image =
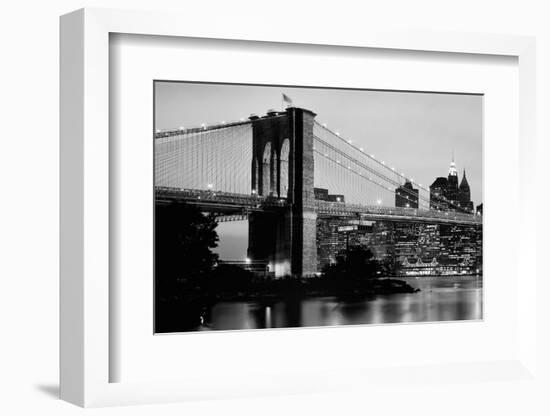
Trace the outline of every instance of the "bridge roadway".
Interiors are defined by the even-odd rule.
[[[363,205],[319,200],[315,200],[317,215],[322,218],[337,217],[358,218],[375,221],[414,222],[437,224],[450,224],[482,226],[482,217],[472,214],[405,208]],[[165,203],[173,201],[182,201],[196,206],[205,211],[242,218],[238,216],[251,212],[260,212],[279,211],[288,205],[285,199],[255,195],[238,194],[218,191],[157,187],[155,191],[156,202]]]

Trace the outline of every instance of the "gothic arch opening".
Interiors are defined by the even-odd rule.
[[[271,157],[272,155],[271,142],[267,142],[265,146],[263,154],[262,163],[262,195],[266,196],[271,195],[273,190],[272,187],[272,170]]]
[[[280,197],[284,198],[288,198],[289,182],[289,160],[290,142],[287,137],[283,142],[281,147],[280,154]]]
[[[256,157],[254,157],[252,163],[252,172],[253,170],[252,179],[252,193],[258,193],[259,191],[259,172],[258,161]]]

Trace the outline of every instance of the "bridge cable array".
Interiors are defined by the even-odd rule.
[[[417,199],[419,203],[419,209],[422,202],[425,204],[425,208],[429,209],[434,203],[441,206],[448,206],[459,211],[464,211],[461,207],[441,195],[430,195],[430,190],[421,184],[417,183],[413,179],[389,166],[384,161],[380,161],[363,149],[352,144],[351,140],[347,140],[338,133],[331,130],[317,121],[315,121],[314,128],[314,139],[317,145],[322,148],[324,147],[328,152],[323,152],[316,146],[316,152],[320,157],[328,158],[345,170],[352,171],[351,166],[346,166],[336,157],[329,158],[329,153],[332,153],[346,159],[350,163],[372,174],[384,182],[378,182],[371,176],[362,174],[359,169],[355,173],[379,187],[391,192],[395,192],[396,188],[402,185],[402,180],[408,180],[412,184],[416,185],[419,191],[418,195],[413,191],[403,187],[400,190],[400,194],[412,201]],[[352,150],[357,156],[362,158],[362,161],[350,154],[347,150]],[[373,163],[378,169],[368,165],[367,162]],[[385,183],[389,183],[392,187],[387,186]],[[346,184],[338,184],[342,186]]]

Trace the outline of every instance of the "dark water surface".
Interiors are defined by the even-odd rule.
[[[203,324],[197,330],[214,330],[249,329],[360,324],[371,324],[413,322],[425,322],[459,320],[473,320],[482,319],[483,302],[481,277],[432,277],[402,278],[421,292],[402,294],[380,295],[373,299],[355,299],[349,300],[332,297],[315,297],[266,303],[258,302],[221,302],[213,306],[203,317]]]

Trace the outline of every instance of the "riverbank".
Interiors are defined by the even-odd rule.
[[[348,279],[344,277],[338,279],[322,277],[300,278],[287,277],[282,279],[266,278],[255,278],[240,285],[232,285],[228,287],[220,282],[204,280],[199,286],[194,282],[183,282],[173,296],[167,297],[156,297],[156,332],[174,332],[191,330],[203,321],[206,313],[215,305],[221,302],[250,302],[271,303],[311,298],[332,297],[344,300],[363,300],[374,299],[379,295],[402,294],[410,294],[420,291],[403,280],[392,278],[380,278]]]

